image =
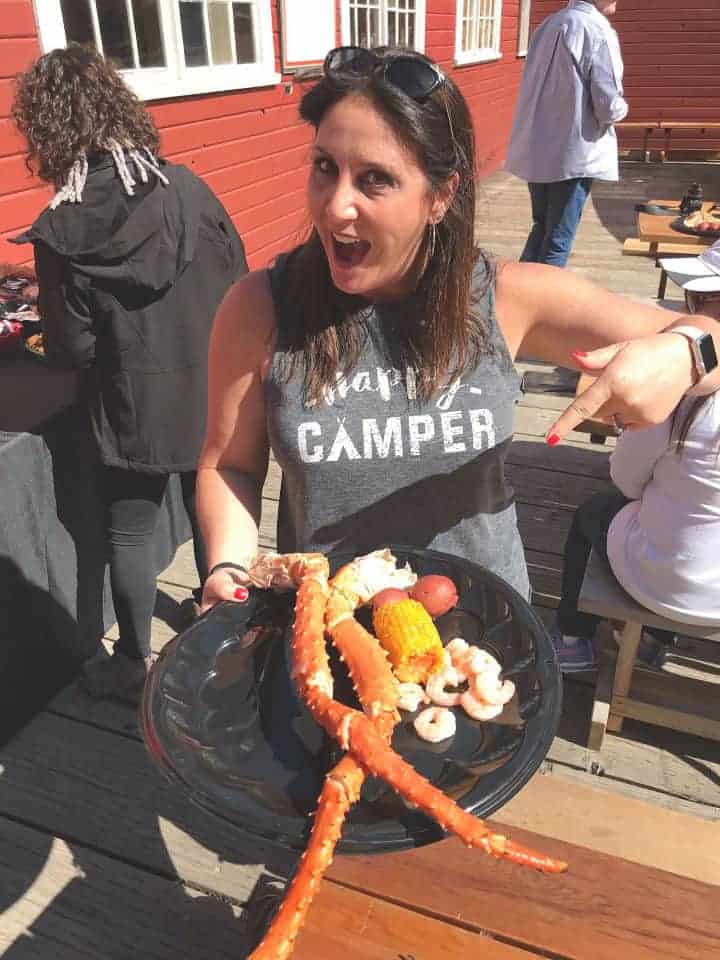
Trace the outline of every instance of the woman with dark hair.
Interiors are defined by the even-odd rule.
[[[271,448],[283,472],[277,532],[279,551],[367,551],[393,542],[443,550],[484,564],[528,596],[529,585],[511,491],[503,473],[521,381],[512,364],[518,354],[605,372],[557,421],[547,441],[552,444],[595,410],[640,426],[663,419],[695,380],[690,349],[684,337],[663,332],[678,316],[606,293],[573,274],[537,264],[498,264],[474,247],[475,156],[471,115],[456,85],[430,60],[409,50],[341,48],[327,55],[323,79],[302,99],[301,114],[315,129],[307,194],[313,229],[306,242],[266,270],[249,274],[224,299],[211,338],[208,430],[198,473],[199,512],[211,567],[203,595],[204,607],[232,596],[246,577],[242,568],[257,550],[261,492]],[[701,386],[715,390],[717,374],[708,374]],[[696,318],[702,335],[712,322]]]
[[[228,287],[247,270],[242,243],[226,211],[208,187],[187,168],[158,159],[159,136],[150,115],[111,65],[91,48],[73,44],[41,56],[18,80],[12,115],[28,146],[27,163],[57,190],[47,210],[14,242],[34,244],[45,355],[51,363],[87,370],[86,390],[92,427],[104,468],[112,593],[120,632],[113,657],[88,664],[85,684],[92,695],[138,699],[150,660],[150,631],[156,591],[153,540],[157,519],[170,474],[179,472],[185,504],[192,524],[196,563],[202,583],[206,570],[205,553],[195,517],[195,473],[206,422],[207,347],[213,316]]]

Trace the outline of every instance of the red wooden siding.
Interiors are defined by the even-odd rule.
[[[30,223],[48,200],[51,194],[48,188],[28,173],[22,154],[24,142],[17,132],[9,116],[13,92],[13,77],[28,66],[40,53],[33,8],[31,0],[0,0],[0,262],[26,262],[32,259],[32,250],[28,247],[18,247],[7,243],[7,237],[14,235]]]
[[[611,19],[620,36],[625,66],[625,93],[630,106],[629,121],[695,122],[720,122],[720,0],[688,0],[685,4],[674,0],[619,0],[616,15]],[[672,149],[720,151],[719,131],[675,130],[672,136]],[[565,4],[561,0],[532,0],[532,27]],[[640,146],[641,134],[621,131],[620,142],[623,147]],[[654,134],[651,145],[660,148],[662,135]]]
[[[286,77],[275,87],[165,100],[149,105],[161,133],[163,155],[186,164],[202,176],[222,199],[243,236],[252,266],[261,266],[301,237],[306,226],[304,189],[311,132],[298,120],[298,102],[307,86]],[[647,0],[622,0],[616,21],[625,50],[628,96],[633,107],[633,118],[667,119],[720,119],[720,78],[712,68],[720,54],[720,10],[717,0],[689,0],[691,8],[679,11],[677,0],[654,0],[652,18],[646,14]],[[502,164],[524,60],[516,56],[519,0],[503,0],[501,60],[454,68],[456,0],[427,0],[426,49],[456,80],[468,100],[476,129],[480,178]],[[23,143],[9,119],[13,76],[40,54],[31,0],[0,0],[0,260],[28,261],[32,250],[7,244],[7,239],[29,224],[49,200],[50,189],[29,175],[23,162]],[[533,0],[533,24],[563,4],[560,0]],[[272,2],[276,57],[279,63],[278,4]],[[674,62],[664,64],[673,43]]]
[[[245,241],[251,265],[259,267],[300,238],[306,226],[304,190],[311,133],[298,118],[298,103],[307,84],[297,84],[290,75],[275,87],[161,101],[149,106],[162,135],[162,154],[169,159],[187,164],[206,180],[226,206]],[[501,61],[453,69],[456,0],[427,0],[426,51],[452,73],[470,102],[477,133],[481,177],[497,168],[502,160],[523,61],[516,58],[518,0],[504,0]],[[47,202],[50,190],[28,175],[22,157],[23,143],[8,118],[12,94],[12,76],[39,54],[31,0],[0,0],[0,260],[29,260],[31,249],[7,244],[6,239],[31,222]],[[278,4],[272,3],[276,55],[279,63]]]

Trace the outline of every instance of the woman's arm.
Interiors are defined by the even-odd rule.
[[[588,417],[618,417],[628,427],[637,428],[663,422],[694,383],[694,366],[689,342],[683,336],[670,333],[672,327],[688,323],[711,334],[720,357],[720,325],[709,317],[680,314],[644,304],[608,292],[569,271],[537,264],[507,263],[499,266],[497,285],[497,316],[512,355],[535,358],[567,367],[578,367],[598,376],[590,388],[574,400],[549,431],[548,439],[555,442]],[[720,366],[703,381],[704,392],[712,392],[720,386]]]
[[[45,356],[52,365],[74,369],[91,366],[95,358],[95,332],[87,295],[87,280],[75,274],[70,264],[42,242],[35,243],[35,265],[38,282],[38,309],[40,314]]]
[[[249,273],[232,287],[221,304],[213,326],[209,356],[208,423],[204,446],[199,460],[197,488],[197,510],[210,568],[221,562],[244,564],[257,553],[262,489],[268,466],[269,444],[266,430],[263,382],[272,354],[274,312],[266,272]],[[241,574],[225,569],[206,580],[202,606],[207,607],[222,599],[231,600],[238,583],[245,582]]]

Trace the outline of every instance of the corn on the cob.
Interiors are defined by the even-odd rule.
[[[434,622],[421,603],[411,599],[403,599],[398,601],[384,604],[373,612],[373,625],[377,638],[386,650],[398,680],[402,682],[423,683],[434,672],[443,666],[443,649],[442,642]]]

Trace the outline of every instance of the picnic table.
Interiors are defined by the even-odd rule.
[[[647,254],[655,258],[656,266],[660,266],[659,257],[697,256],[717,239],[717,235],[705,236],[683,233],[670,226],[680,215],[680,202],[676,200],[650,200],[650,204],[662,206],[675,206],[678,213],[666,216],[640,212],[637,217],[637,243],[646,248]],[[661,269],[657,295],[657,299],[663,299],[666,293],[667,277],[665,271]],[[701,208],[706,212],[716,205],[711,201],[704,201]],[[626,247],[632,241],[625,241],[624,252],[633,252]]]
[[[572,960],[655,960],[666,957],[676,960],[720,958],[720,922],[717,886],[513,827],[511,838],[569,862],[570,868],[566,874],[552,876],[492,859],[452,839],[410,851],[376,856],[343,856],[336,859],[312,908],[293,955],[293,960],[342,956],[344,960],[445,960],[459,958],[483,960],[531,960],[542,956]]]
[[[662,206],[677,206],[677,213],[666,216],[640,212],[637,217],[637,229],[638,239],[650,244],[649,253],[653,256],[658,256],[658,245],[667,243],[687,247],[689,255],[696,255],[709,245],[715,241],[715,237],[709,238],[698,235],[683,233],[672,228],[671,224],[680,216],[680,202],[676,200],[650,200],[648,204]],[[704,201],[702,207],[703,211],[707,212],[715,205],[713,201]]]

